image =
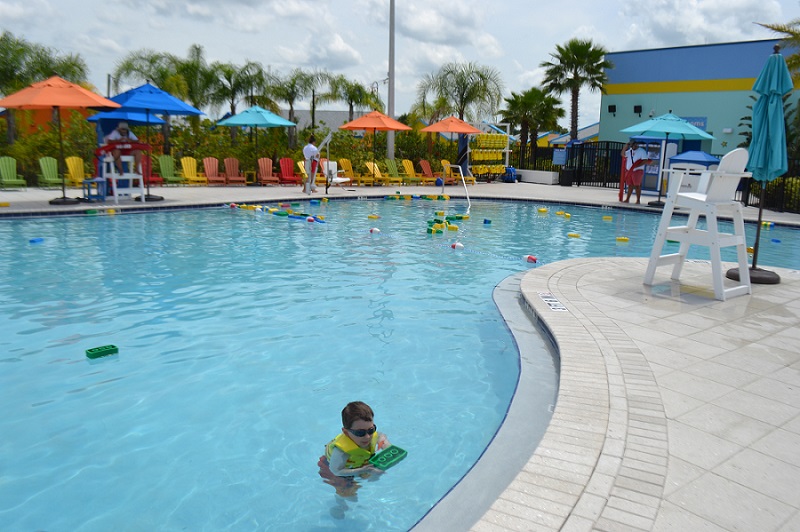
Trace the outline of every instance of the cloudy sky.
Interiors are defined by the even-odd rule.
[[[207,60],[242,64],[247,60],[258,61],[275,72],[286,73],[295,67],[341,73],[368,86],[376,82],[385,102],[388,88],[380,82],[387,77],[389,0],[147,0],[116,2],[93,0],[0,0],[0,29],[65,53],[79,53],[89,65],[91,82],[105,95],[107,76],[127,53],[144,49],[170,52],[185,58],[191,44],[203,45]],[[645,2],[574,0],[567,2],[528,0],[396,0],[396,115],[407,111],[415,99],[416,85],[422,76],[451,61],[472,61],[497,68],[504,80],[506,95],[540,85],[543,75],[540,63],[549,59],[556,46],[574,37],[588,38],[612,51],[773,38],[775,34],[754,24],[784,22],[800,18],[800,0],[652,0]],[[580,126],[598,121],[600,97],[586,93],[581,99]]]

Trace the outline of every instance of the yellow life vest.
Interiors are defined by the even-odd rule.
[[[346,466],[349,469],[355,469],[361,467],[368,462],[370,458],[374,455],[379,436],[377,430],[371,438],[369,449],[364,449],[358,446],[353,440],[343,433],[338,434],[326,447],[326,457],[330,460],[334,447],[337,447],[348,455]]]

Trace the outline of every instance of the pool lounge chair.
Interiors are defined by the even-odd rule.
[[[76,156],[70,156],[65,159],[67,170],[66,178],[68,186],[82,188],[83,186],[83,182],[87,177],[85,171],[85,164],[83,158]]]
[[[371,175],[356,174],[353,169],[350,159],[343,158],[338,161],[343,177],[350,179],[351,184],[360,185],[367,185],[372,186],[374,185],[374,181]]]
[[[429,161],[423,159],[418,162],[423,176],[427,179],[432,179],[435,184],[437,178],[443,179],[445,185],[452,185],[456,184],[456,180],[450,172],[440,173],[434,173],[431,168]]]
[[[225,174],[219,172],[219,164],[216,157],[207,157],[203,159],[203,165],[207,183],[209,186],[214,185],[226,185],[226,178]]]
[[[0,158],[0,188],[27,188],[27,183],[21,174],[17,174],[17,160],[11,157],[5,156]]]
[[[456,181],[456,185],[462,176],[462,171],[460,166],[450,164],[450,161],[442,159],[441,162],[445,176],[450,177]],[[463,179],[465,184],[476,184],[476,180],[470,171],[467,175],[463,175]]]
[[[182,175],[189,185],[207,185],[207,181],[205,175],[197,173],[197,160],[193,157],[188,156],[181,159]]]
[[[224,158],[226,182],[227,185],[238,185],[247,186],[247,180],[245,175],[241,173],[239,168],[240,164],[239,160],[236,158]]]
[[[165,185],[181,185],[186,184],[186,180],[181,176],[177,175],[175,172],[175,165],[174,158],[170,155],[160,155],[158,158],[160,175]]]
[[[414,181],[418,180],[418,184],[423,185],[432,185],[435,183],[435,179],[426,177],[416,173],[413,162],[408,159],[403,159],[402,162],[405,172],[409,179]]]
[[[280,174],[279,175],[279,181],[281,185],[303,185],[302,176],[295,174],[294,169],[295,163],[293,159],[289,158],[281,158],[279,161]]]
[[[404,174],[400,175],[395,159],[386,158],[385,161],[389,178],[393,180],[400,180],[398,181],[392,181],[401,184],[407,185],[411,184],[419,184],[419,180],[414,178],[410,178]]]
[[[269,185],[280,185],[279,177],[274,172],[272,158],[258,158],[258,166],[257,183],[264,186]]]
[[[380,185],[384,186],[393,185],[401,185],[403,180],[399,177],[394,178],[388,175],[383,175],[378,166],[377,162],[367,161],[365,164],[368,170],[369,175],[373,176],[374,181]]]
[[[39,163],[41,172],[38,176],[37,184],[41,188],[61,188],[62,184],[62,180],[59,176],[58,169],[58,160],[52,157],[45,156],[39,159]]]

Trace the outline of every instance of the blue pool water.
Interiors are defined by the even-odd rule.
[[[464,202],[366,200],[302,206],[302,210],[325,215],[327,224],[309,223],[235,208],[135,215],[5,221],[0,224],[0,269],[7,279],[0,289],[0,410],[0,530],[194,530],[291,528],[297,530],[405,530],[414,524],[472,466],[501,423],[518,377],[517,350],[491,299],[492,288],[506,276],[534,266],[521,258],[536,254],[541,264],[579,256],[647,256],[659,218],[643,213],[550,205],[544,214],[532,203],[473,201],[470,220],[461,222],[459,231],[433,236],[424,232],[435,211],[465,212]],[[339,431],[341,407],[351,400],[366,400],[376,411],[376,425],[410,456],[376,482],[364,482],[357,499],[343,509],[318,477],[316,463],[324,445]],[[759,264],[792,267],[800,263],[795,229],[771,228],[760,252]],[[552,386],[543,388],[541,407],[530,415],[546,419],[556,393],[556,370],[551,360]],[[89,362],[85,350],[107,344],[119,345],[120,355]],[[542,358],[551,359],[542,341]],[[571,218],[554,214],[563,208]],[[457,239],[465,248],[450,248]]]

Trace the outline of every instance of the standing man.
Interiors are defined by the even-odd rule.
[[[628,187],[627,196],[624,202],[629,203],[634,187],[636,191],[636,203],[640,205],[640,200],[642,184],[644,173],[644,167],[653,162],[648,157],[647,151],[639,145],[638,141],[632,141],[629,149],[626,155],[627,183]]]
[[[315,145],[316,140],[314,135],[311,135],[308,140],[308,144],[303,149],[303,153],[305,161],[305,167],[308,178],[307,182],[305,183],[304,192],[307,194],[311,194],[312,192],[316,192],[317,188],[315,182],[316,173],[318,168],[320,157],[320,153],[318,149]]]
[[[127,122],[121,121],[113,131],[104,138],[105,144],[120,144],[125,143],[138,142],[138,137],[130,131]],[[121,175],[124,173],[122,163],[120,158],[121,154],[121,149],[115,148],[111,151],[117,171]],[[142,157],[141,150],[131,150],[134,157],[134,167],[131,172],[141,174],[140,168],[141,158]]]

